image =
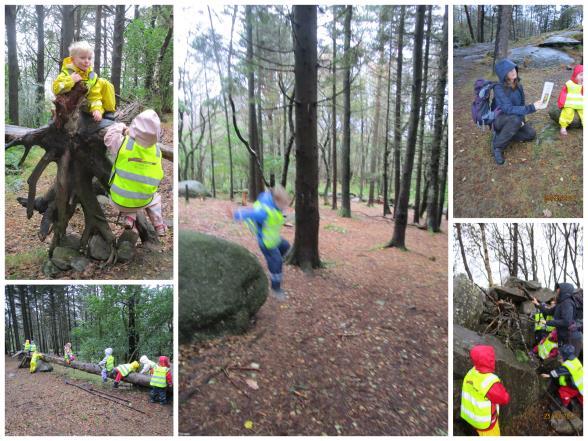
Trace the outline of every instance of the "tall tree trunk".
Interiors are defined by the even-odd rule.
[[[214,148],[214,144],[212,138],[212,123],[210,110],[211,102],[209,94],[207,72],[206,62],[204,68],[205,90],[207,102],[207,112],[208,124],[209,140],[209,144],[211,155],[211,182],[212,192],[213,198],[216,198],[216,188],[215,171]]]
[[[394,217],[396,217],[398,207],[398,203],[400,195],[400,163],[401,141],[401,126],[402,88],[403,46],[404,31],[405,11],[405,6],[401,7],[399,30],[398,28],[397,44],[398,48],[397,55],[396,82],[395,113],[394,132],[394,187],[395,191],[394,202]],[[384,205],[384,215],[389,214],[390,210],[387,198],[385,198]],[[420,96],[421,90],[418,90],[419,101],[416,105],[420,106]],[[422,77],[422,72],[418,72],[418,76]],[[422,46],[419,51],[422,57]],[[418,122],[418,111],[415,117]],[[423,30],[421,27],[420,31],[422,34]],[[421,61],[419,68],[423,65]],[[383,166],[387,167],[386,162]],[[419,88],[422,86],[419,82]],[[387,158],[384,159],[387,163]]]
[[[509,34],[512,16],[512,5],[500,5],[498,11],[498,26],[496,35],[493,70],[497,60],[498,60],[508,57],[508,46]]]
[[[370,151],[370,170],[369,183],[368,206],[373,206],[375,199],[375,185],[377,164],[379,135],[380,130],[381,94],[376,92],[375,100],[373,142],[372,140]],[[376,76],[376,90],[380,91],[382,87],[382,71],[385,59],[385,38],[386,36],[384,26],[385,18],[384,9],[383,7],[379,17],[379,27],[377,44],[378,44],[379,59],[375,68]]]
[[[511,276],[516,277],[518,276],[518,224],[514,222],[513,226],[512,241],[513,252],[512,263],[510,274]]]
[[[246,14],[247,54],[246,54],[248,85],[248,103],[249,113],[248,136],[251,149],[259,156],[259,142],[256,113],[255,92],[255,85],[253,59],[253,27],[252,6],[247,4],[245,8]],[[250,154],[249,161],[249,200],[254,202],[263,190],[263,182],[261,178],[261,172],[258,168],[255,157]]]
[[[420,223],[421,188],[423,161],[424,139],[424,132],[426,121],[426,111],[428,99],[427,97],[428,75],[428,65],[432,23],[432,6],[428,6],[427,25],[427,30],[425,48],[423,79],[423,88],[422,95],[423,103],[421,107],[419,120],[420,124],[418,137],[419,141],[416,183],[415,198],[413,218],[413,222],[416,224]]]
[[[115,15],[113,35],[112,67],[111,76],[111,80],[117,95],[120,95],[121,76],[122,64],[122,57],[124,38],[125,5],[117,5],[115,9]]]
[[[395,217],[395,224],[393,236],[389,246],[393,246],[405,249],[405,235],[408,218],[408,208],[412,175],[416,145],[416,140],[421,102],[422,82],[423,47],[424,31],[424,22],[426,10],[426,6],[417,6],[415,26],[413,60],[413,77],[411,106],[405,159],[402,172],[402,180]],[[403,12],[401,15],[401,26],[403,21]],[[440,60],[445,60],[442,56]],[[400,71],[396,74],[400,75]]]
[[[169,46],[173,38],[173,12],[168,19],[168,28],[165,39],[160,48],[156,62],[154,68],[153,76],[154,76],[153,82],[153,86],[152,90],[147,92],[151,95],[149,96],[161,97],[161,86],[164,82],[163,77],[163,71],[162,66]],[[171,109],[163,109],[163,101],[162,99],[162,111],[167,111]]]
[[[229,167],[230,189],[229,193],[230,197],[230,200],[233,200],[234,190],[233,162],[232,155],[232,145],[229,121],[227,101],[221,66],[220,59],[217,36],[215,32],[211,14],[210,7],[207,6],[211,29],[211,36],[213,41],[213,45],[215,58],[219,80],[221,84],[221,89],[223,104],[223,108],[225,119],[225,125],[227,136],[229,160]]]
[[[148,94],[152,90],[153,84],[153,76],[155,63],[151,61],[146,63],[144,87]],[[153,30],[155,29],[158,15],[160,10],[158,5],[154,5],[151,9],[150,21],[149,22],[149,27]]]
[[[45,67],[45,51],[44,30],[45,10],[43,5],[35,5],[37,20],[37,46],[36,63],[37,63],[36,70],[36,85],[37,121],[37,125],[41,125],[43,116],[45,96],[44,95]]]
[[[22,343],[20,339],[18,326],[18,322],[16,312],[14,297],[15,285],[6,285],[6,291],[9,303],[10,309],[10,316],[12,320],[13,326],[14,324],[13,330],[16,347],[19,348]]]
[[[141,286],[131,286],[131,294],[128,301],[128,357],[127,359],[130,363],[131,359],[136,359],[138,354],[137,353],[139,341],[139,337],[137,329],[136,316],[136,309],[138,302],[137,290],[141,290]]]
[[[73,42],[74,36],[74,6],[70,5],[62,5],[60,7],[62,14],[61,29],[60,52],[60,58],[58,61],[59,69],[61,69],[61,63],[63,59],[69,55],[69,45]]]
[[[337,6],[333,6],[332,42],[332,105],[331,116],[332,120],[331,124],[332,136],[331,134],[332,151],[331,155],[332,161],[332,203],[331,208],[336,211],[337,207],[337,109],[336,105],[337,97],[336,89],[337,69],[336,57],[337,51]]]
[[[11,123],[17,125],[19,124],[19,72],[17,47],[16,28],[17,6],[13,5],[5,5],[6,32],[8,59],[8,116]]]
[[[478,27],[477,31],[478,37],[478,42],[483,43],[484,41],[484,28],[485,14],[484,5],[478,5]]]
[[[94,59],[94,65],[93,69],[96,74],[100,77],[101,69],[101,53],[102,31],[102,10],[103,6],[99,5],[96,8],[95,34]]]
[[[290,263],[300,266],[304,271],[320,267],[318,243],[319,237],[318,165],[317,123],[317,6],[310,6],[294,5],[293,10],[294,58],[295,62],[296,120],[296,206],[297,212],[294,245],[288,259]]]
[[[482,246],[483,254],[484,265],[486,270],[489,286],[491,288],[494,284],[488,251],[487,242],[485,231],[485,223],[480,223],[479,225],[481,233]]]
[[[461,227],[461,224],[457,223],[455,225],[456,228],[458,241],[463,264],[468,277],[473,282],[473,278],[467,262],[466,255],[463,243]]]
[[[468,7],[464,5],[464,8],[467,20],[468,27],[472,41],[473,42],[477,41],[476,40],[473,30],[471,22],[470,15],[468,9]]]
[[[527,232],[529,237],[529,241],[531,253],[531,262],[532,274],[533,280],[538,281],[537,266],[537,260],[535,251],[534,238],[534,224],[527,224]]]
[[[345,64],[343,73],[344,77],[343,88],[344,86],[344,104],[343,127],[342,159],[341,163],[342,167],[342,177],[341,175],[342,184],[341,217],[351,217],[350,196],[350,183],[351,179],[350,156],[350,132],[351,100],[350,96],[351,92],[351,83],[350,79],[351,63],[350,43],[351,39],[351,28],[352,6],[346,6],[344,25],[344,56]]]
[[[429,168],[430,184],[427,217],[428,228],[434,232],[439,232],[437,225],[437,216],[439,185],[438,172],[439,168],[440,150],[442,139],[444,103],[447,80],[447,76],[448,30],[448,10],[446,5],[443,24],[443,38],[441,44],[439,73],[436,94],[434,125],[433,138]]]
[[[29,340],[33,337],[32,333],[32,329],[29,321],[28,310],[26,299],[26,295],[27,286],[23,285],[18,285],[21,315],[23,324],[24,339],[29,339]]]
[[[443,164],[441,168],[440,173],[439,180],[440,178],[439,194],[438,198],[439,202],[437,213],[438,216],[437,221],[437,227],[440,231],[442,222],[445,199],[445,192],[447,183],[448,161],[448,149],[447,116],[445,116],[444,125],[444,132],[445,134],[443,142],[444,149],[443,156]]]

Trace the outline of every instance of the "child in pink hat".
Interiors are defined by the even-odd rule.
[[[127,178],[135,181],[141,180],[141,176],[133,178],[133,174],[137,175],[137,163],[144,161],[147,166],[151,176],[144,178],[149,184],[151,188],[156,189],[158,179],[151,177],[154,173],[160,176],[159,181],[163,176],[163,170],[161,166],[161,153],[157,143],[160,131],[160,119],[154,110],[148,109],[137,116],[128,128],[124,123],[116,123],[110,126],[105,135],[104,140],[106,147],[113,158],[114,166],[110,181],[111,185],[111,199],[114,205],[124,217],[125,228],[136,230],[136,217],[138,211],[144,209],[159,236],[164,236],[168,228],[163,219],[161,197],[155,190],[151,193],[144,195],[145,199],[136,201],[132,199],[137,192],[130,192],[121,187],[120,182]],[[132,164],[131,172],[124,169],[125,164]],[[129,201],[125,205],[119,201]],[[125,161],[121,161],[124,156]]]

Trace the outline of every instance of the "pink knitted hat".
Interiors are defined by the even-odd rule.
[[[151,109],[147,109],[138,115],[131,123],[129,131],[129,135],[137,141],[141,146],[150,146],[157,143],[159,137],[160,127],[160,120],[155,111]]]

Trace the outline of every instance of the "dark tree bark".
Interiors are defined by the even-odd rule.
[[[477,30],[478,42],[483,43],[484,41],[484,28],[485,14],[484,5],[478,5],[477,24]]]
[[[214,149],[214,145],[212,137],[212,127],[211,114],[210,109],[212,104],[210,99],[208,87],[207,68],[206,65],[204,69],[205,85],[205,89],[207,104],[208,129],[209,135],[209,146],[211,154],[211,182],[212,192],[213,198],[216,198],[216,191],[215,168]]]
[[[167,21],[167,25],[168,27],[167,32],[161,47],[155,64],[154,71],[153,87],[151,91],[148,91],[152,96],[157,97],[161,96],[161,86],[164,81],[163,76],[163,72],[162,66],[170,44],[172,40],[173,36],[173,12]],[[168,111],[172,109],[162,109],[162,111]]]
[[[153,80],[154,74],[153,76],[154,71],[155,63],[151,62],[147,62],[145,74],[145,79],[144,86],[146,91],[151,91],[153,86]],[[151,9],[151,14],[149,22],[149,26],[152,30],[156,28],[156,23],[159,12],[159,5],[154,5]]]
[[[24,339],[29,339],[33,338],[32,328],[29,317],[28,306],[26,300],[26,294],[27,286],[23,285],[18,285],[17,287],[19,292],[20,308],[23,325]]]
[[[37,62],[36,71],[36,100],[38,108],[37,113],[36,123],[40,125],[43,114],[44,103],[45,99],[44,94],[45,66],[45,51],[44,30],[45,10],[43,4],[35,6],[37,18],[37,45],[36,64]]]
[[[342,186],[341,217],[351,217],[350,194],[350,184],[351,176],[350,157],[351,127],[350,129],[351,103],[351,83],[350,79],[351,63],[351,54],[350,50],[351,32],[352,6],[346,6],[344,25],[344,58],[345,62],[343,75],[344,75],[343,85],[344,93],[343,136],[341,166],[342,164],[341,176]]]
[[[336,105],[337,95],[336,89],[337,67],[336,59],[337,49],[337,6],[333,6],[332,42],[332,105],[331,116],[332,120],[331,124],[332,136],[331,134],[332,150],[331,156],[332,158],[332,171],[333,175],[332,182],[332,203],[331,208],[336,211],[337,207],[337,109]]]
[[[394,128],[394,187],[395,191],[394,202],[394,217],[396,217],[400,192],[400,162],[401,140],[401,126],[402,88],[403,49],[404,28],[405,14],[405,6],[401,6],[400,21],[398,32],[397,41],[398,50],[397,55],[396,80],[395,115]],[[390,209],[388,205],[388,199],[387,181],[384,185],[385,196],[384,201],[384,215],[390,214]],[[387,157],[386,156],[384,165],[387,169]],[[418,72],[420,78],[422,78],[422,72]],[[422,46],[419,51],[422,55]],[[418,118],[418,111],[415,117]],[[419,98],[421,92],[419,89]],[[420,102],[417,104],[420,106]]]
[[[251,150],[256,154],[258,159],[260,158],[259,153],[259,139],[257,123],[255,99],[255,84],[253,54],[253,27],[252,6],[247,4],[245,8],[246,14],[247,54],[248,101],[249,112],[248,135]],[[263,184],[261,168],[261,162],[257,163],[256,158],[250,154],[249,163],[249,201],[255,201],[264,188]]]
[[[216,65],[220,83],[221,83],[221,89],[223,104],[223,108],[225,119],[225,125],[227,136],[229,160],[230,193],[229,191],[230,200],[233,200],[234,188],[233,163],[232,154],[232,145],[229,121],[229,116],[227,101],[221,67],[217,35],[215,32],[211,14],[210,7],[207,7],[210,22],[212,39]]]
[[[496,61],[508,57],[508,42],[512,16],[512,5],[500,5],[498,8],[498,26],[496,35],[493,70],[496,63]]]
[[[60,59],[57,61],[59,65],[59,69],[61,69],[61,63],[63,59],[69,55],[69,47],[73,41],[74,37],[74,6],[70,5],[62,5],[60,7],[62,14],[61,30],[60,53]]]
[[[512,236],[511,238],[513,250],[512,253],[512,265],[510,269],[510,275],[514,277],[518,277],[518,235],[519,237],[518,228],[518,224],[514,223],[512,227]]]
[[[51,327],[51,342],[54,353],[58,355],[62,353],[58,338],[57,329],[57,316],[54,287],[50,287],[48,290],[49,300]]]
[[[422,95],[423,103],[421,107],[419,121],[420,121],[418,137],[419,141],[416,178],[415,203],[414,202],[413,222],[417,225],[420,221],[421,189],[422,174],[423,164],[424,136],[424,130],[426,122],[426,117],[425,119],[427,105],[428,69],[430,42],[431,38],[432,18],[432,6],[428,6],[427,25],[427,30],[425,48],[423,79],[423,86]]]
[[[490,262],[488,251],[487,241],[485,231],[485,226],[484,222],[479,224],[481,235],[481,242],[483,252],[483,256],[484,264],[486,271],[489,285],[491,288],[494,284]]]
[[[128,307],[128,360],[137,358],[137,353],[139,341],[139,336],[137,331],[136,314],[136,309],[138,302],[138,289],[140,292],[140,286],[133,286],[128,288],[131,290],[131,294],[129,297],[127,305]]]
[[[5,5],[5,11],[6,29],[8,64],[8,116],[10,121],[14,124],[19,124],[19,74],[18,57],[16,35],[16,28],[17,6],[13,5]]]
[[[412,177],[412,173],[416,144],[416,138],[418,126],[418,119],[421,105],[423,49],[424,29],[424,22],[426,10],[426,6],[418,6],[416,14],[415,29],[413,60],[413,77],[411,105],[405,161],[403,165],[402,180],[395,217],[395,222],[394,233],[391,241],[388,246],[393,246],[405,249],[405,235],[408,218],[408,207]],[[440,60],[445,60],[442,56]]]
[[[448,158],[448,145],[447,122],[447,116],[446,114],[444,124],[444,131],[445,135],[443,141],[444,150],[443,155],[443,166],[441,167],[439,179],[440,179],[439,194],[438,198],[439,202],[437,213],[438,216],[437,221],[437,227],[440,231],[443,216],[443,212],[445,200],[445,189],[447,184]]]
[[[295,70],[296,110],[296,213],[297,211],[294,245],[288,259],[289,263],[299,266],[305,271],[320,267],[320,262],[318,245],[319,235],[318,165],[317,124],[317,7],[296,5],[293,8],[293,31]]]
[[[529,239],[530,250],[531,254],[531,267],[533,280],[538,281],[537,266],[537,261],[535,249],[534,238],[534,224],[527,224],[526,226]]]
[[[96,72],[96,75],[100,76],[100,69],[102,65],[102,46],[101,48],[102,40],[102,6],[98,5],[96,8],[96,22],[94,34],[94,72]]]
[[[117,5],[115,11],[115,15],[113,35],[112,67],[111,80],[117,95],[120,95],[121,72],[122,68],[122,58],[124,39],[125,15],[125,5]]]
[[[439,232],[437,225],[437,219],[439,184],[438,174],[439,169],[440,151],[442,140],[444,103],[445,97],[445,90],[447,82],[447,72],[448,34],[448,9],[446,5],[443,24],[443,37],[441,43],[441,49],[439,58],[440,62],[439,69],[439,77],[436,90],[433,138],[429,168],[430,186],[427,213],[427,218],[428,228],[434,232]]]
[[[467,262],[467,260],[462,237],[461,224],[457,223],[455,225],[456,229],[459,246],[463,264],[468,277],[473,282],[473,278]]]
[[[13,285],[6,285],[6,291],[9,303],[10,309],[10,316],[12,321],[13,327],[13,332],[15,343],[15,348],[20,348],[21,342],[19,333],[14,296],[15,286]]]
[[[469,8],[465,5],[464,4],[464,8],[467,20],[468,27],[472,41],[475,42],[476,40],[472,26],[470,16],[468,9]]]

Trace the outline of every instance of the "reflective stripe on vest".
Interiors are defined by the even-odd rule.
[[[24,349],[25,351],[29,351],[30,349],[30,345],[31,347],[30,343],[25,343]]]
[[[540,323],[540,322],[543,318],[543,314],[540,312],[538,312],[534,314],[535,331],[539,331],[545,329],[545,326]]]
[[[153,374],[149,385],[153,387],[164,388],[168,385],[167,384],[166,376],[168,372],[168,368],[161,366],[156,366],[153,371]]]
[[[538,354],[540,358],[544,360],[548,358],[552,350],[553,349],[558,347],[558,343],[556,342],[552,342],[549,338],[545,338],[542,343],[541,342],[538,346]]]
[[[263,224],[262,223],[261,233],[259,232],[257,224],[253,220],[249,219],[246,222],[253,233],[260,237],[264,246],[268,249],[274,249],[279,245],[281,240],[280,233],[282,227],[285,221],[283,215],[280,210],[268,206],[257,200],[252,206],[256,209],[260,209],[266,212],[267,216]]]
[[[563,106],[574,109],[579,110],[583,109],[583,103],[582,86],[581,84],[577,84],[571,80],[566,82],[567,93],[566,100]]]
[[[131,364],[124,364],[117,366],[117,368],[116,368],[120,374],[124,377],[125,377],[130,373],[131,369]]]
[[[98,79],[98,75],[93,71],[91,71],[88,75],[88,79],[86,80],[82,80],[85,84],[88,90],[89,91],[96,83]],[[76,70],[69,68],[65,68],[65,72],[71,76],[72,74],[76,72]]]
[[[545,328],[547,332],[550,332],[556,329],[556,327],[554,326],[550,326],[546,325],[546,328]],[[545,317],[546,322],[547,321],[549,321],[553,320],[553,316],[551,315],[549,315]]]
[[[153,199],[163,175],[161,151],[156,144],[148,147],[141,146],[132,138],[126,136],[119,150],[111,172],[110,183],[110,195],[113,201],[120,206],[130,208],[139,208],[147,206]]]
[[[486,399],[486,394],[495,383],[500,382],[499,378],[495,374],[489,373],[480,373],[473,367],[464,378],[462,388],[461,405],[460,416],[473,427],[477,429],[485,429],[490,426],[492,419],[492,406],[490,400]],[[500,407],[496,406],[497,412]]]
[[[108,371],[112,371],[114,367],[114,358],[111,354],[107,359],[105,365],[106,370]]]
[[[563,361],[562,365],[566,367],[570,373],[574,384],[582,396],[583,394],[583,366],[578,358],[573,358],[575,359]],[[565,377],[560,377],[560,383],[563,378],[565,383]]]

